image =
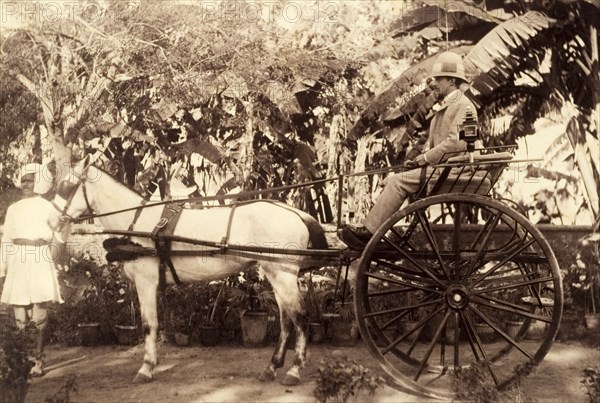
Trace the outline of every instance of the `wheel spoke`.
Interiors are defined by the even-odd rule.
[[[520,247],[516,250],[511,253],[500,262],[498,263],[488,271],[484,273],[471,284],[471,287],[474,287],[501,267],[503,266],[521,252],[523,251],[537,241],[534,239],[532,239]]]
[[[423,282],[427,282],[431,283],[427,277],[422,276],[423,272],[421,272],[404,267],[389,261],[380,259],[376,259],[375,262],[377,265],[390,270],[385,270],[391,274],[401,276],[406,279]]]
[[[442,294],[444,293],[436,289],[426,287],[421,285],[408,282],[398,279],[394,279],[381,275],[377,273],[365,273],[366,276],[380,280],[389,282],[409,287],[416,288],[421,290],[430,292],[431,293]]]
[[[529,280],[518,283],[504,285],[482,289],[475,290],[473,294],[479,294],[492,292],[497,291],[512,289],[534,284],[540,284],[554,281],[553,278],[549,276],[546,277],[539,278],[537,279]]]
[[[388,309],[380,311],[372,312],[365,314],[365,317],[374,317],[394,313],[406,311],[412,311],[417,308],[430,305],[441,302],[444,299],[439,298],[433,301],[424,302],[416,304],[404,306],[401,307]]]
[[[460,328],[459,323],[459,312],[455,310],[454,314],[455,330],[454,328],[455,333],[454,338],[454,367],[456,370],[459,366],[459,332]]]
[[[495,384],[498,385],[499,383],[499,379],[493,369],[491,364],[487,354],[484,348],[480,338],[474,328],[470,315],[464,315],[462,311],[460,313],[464,323],[468,329],[467,333],[469,334],[470,342],[472,348],[475,356],[477,360],[479,360],[478,355],[472,342],[473,336],[482,356],[484,362],[490,363],[487,366],[493,379]]]
[[[452,243],[453,242],[455,268],[458,268],[460,265],[460,250],[461,252],[460,243],[461,224],[462,218],[462,210],[461,205],[457,203],[455,207],[453,221],[454,227]],[[455,271],[454,275],[456,276],[457,274]]]
[[[418,369],[417,373],[414,378],[415,383],[418,380],[427,364],[435,346],[441,335],[446,326],[446,322],[451,314],[451,310],[447,310],[444,316],[440,325],[437,330],[433,339],[429,345],[421,363]]]
[[[450,275],[448,271],[440,254],[439,248],[435,239],[429,222],[427,218],[420,209],[416,213],[420,223],[431,247],[435,254],[438,262],[446,278],[446,279],[450,279]]]
[[[544,316],[539,315],[532,313],[528,310],[523,309],[523,307],[503,300],[491,297],[486,297],[490,301],[496,302],[497,304],[493,304],[480,296],[473,296],[473,301],[481,305],[507,312],[520,315],[529,318],[537,320],[548,323],[552,323],[552,318]]]
[[[533,358],[527,351],[522,348],[518,342],[511,337],[500,328],[496,328],[498,333],[509,343],[516,348],[527,357],[531,360],[533,360]],[[473,306],[467,307],[472,310],[475,314],[487,323],[488,325],[493,326],[492,322]]]
[[[467,270],[467,274],[462,278],[465,279],[469,278],[474,271],[477,270],[477,267],[480,260],[483,257],[486,246],[487,246],[494,229],[496,228],[499,222],[503,212],[497,212],[493,217],[493,219],[489,220],[484,224],[484,228],[489,227],[483,238],[474,258],[473,259],[471,265]],[[473,250],[475,245],[479,238],[481,233],[480,233],[470,249]]]
[[[409,261],[418,269],[422,271],[430,277],[436,283],[441,286],[443,285],[441,281],[427,268],[418,263],[413,257],[404,250],[397,245],[396,245],[386,238],[382,238],[390,245],[402,256]]]
[[[420,321],[415,325],[413,329],[402,335],[395,340],[387,347],[381,351],[383,355],[387,354],[391,349],[404,340],[413,333],[417,330],[421,328],[426,324],[436,315],[445,308],[442,306],[436,309],[430,314],[425,318]]]

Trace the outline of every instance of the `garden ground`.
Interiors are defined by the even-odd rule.
[[[381,372],[363,343],[359,342],[355,347],[333,347],[326,344],[309,346],[309,360],[303,372],[303,382],[300,386],[288,387],[279,384],[285,372],[279,371],[276,382],[262,383],[257,380],[257,376],[269,360],[274,346],[251,349],[236,345],[178,347],[162,343],[159,350],[160,361],[154,381],[148,384],[135,385],[131,382],[142,361],[143,346],[58,347],[50,346],[46,351],[48,371],[44,377],[34,379],[28,391],[26,402],[43,402],[57,392],[71,377],[76,376],[77,391],[70,397],[73,402],[233,402],[250,401],[273,402],[314,402],[313,392],[318,375],[319,362],[328,355],[346,356],[367,368]],[[587,402],[586,392],[581,384],[584,368],[600,365],[600,349],[587,347],[579,343],[562,343],[556,342],[535,373],[526,378],[521,388],[523,400],[541,402]],[[427,400],[399,392],[387,386],[379,389],[375,396],[359,395],[356,401],[384,402],[419,402]],[[292,355],[288,353],[286,370],[291,362]]]

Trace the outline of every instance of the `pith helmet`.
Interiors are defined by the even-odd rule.
[[[463,64],[461,56],[453,52],[442,52],[438,57],[432,69],[432,77],[453,77],[458,78],[466,82],[464,64]]]
[[[47,165],[43,165],[36,163],[29,163],[21,167],[17,184],[18,187],[21,187],[21,178],[26,175],[34,175],[34,183],[33,192],[39,194],[44,194],[51,190],[53,179],[52,174]]]

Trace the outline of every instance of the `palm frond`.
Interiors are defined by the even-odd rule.
[[[416,3],[416,8],[412,9],[405,13],[396,21],[392,25],[392,36],[397,36],[416,32],[418,35],[427,37],[431,39],[432,28],[437,28],[440,35],[444,32],[450,32],[463,29],[483,23],[488,23],[494,25],[502,23],[503,19],[498,17],[498,13],[491,12],[481,7],[474,2],[469,0],[458,1],[450,1],[422,0]],[[476,40],[480,38],[472,38]]]
[[[534,55],[537,63],[531,64],[532,54],[528,45],[533,39],[540,36],[542,32],[552,26],[556,21],[537,11],[530,11],[521,16],[512,19],[500,24],[479,41],[469,52],[464,61],[466,70],[475,73],[471,78],[471,91],[478,97],[487,95],[506,84],[506,82],[513,79],[516,72],[528,67],[533,67],[541,61],[542,55]],[[526,58],[528,63],[524,64]]]

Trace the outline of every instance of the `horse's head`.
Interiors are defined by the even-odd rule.
[[[53,202],[54,206],[60,211],[63,218],[69,221],[76,221],[78,217],[87,212],[92,214],[93,210],[88,199],[88,194],[86,184],[89,180],[89,173],[91,165],[89,155],[72,167],[69,171],[65,178],[58,183],[56,193]]]

